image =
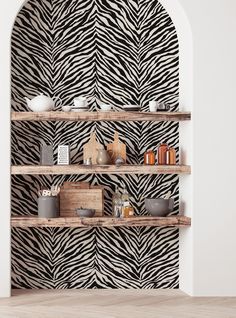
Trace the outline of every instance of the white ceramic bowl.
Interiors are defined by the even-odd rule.
[[[70,112],[71,110],[71,106],[62,106],[62,111],[66,112]]]
[[[110,111],[112,108],[112,106],[108,104],[101,104],[100,107],[102,111]]]

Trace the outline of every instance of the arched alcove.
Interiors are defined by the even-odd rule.
[[[134,89],[130,91],[130,96],[123,97],[123,99],[119,100],[121,97],[118,93],[117,103],[119,109],[119,102],[125,103],[123,102],[127,100],[127,102],[134,101],[132,100],[139,101],[142,103],[143,110],[147,110],[147,104],[148,98],[151,98],[152,96],[147,97],[147,93],[143,93],[143,98],[137,98],[138,95],[136,90],[136,92],[135,91],[136,85],[132,85],[130,87],[134,87]],[[23,95],[22,93],[19,101],[13,99],[13,108],[16,110],[22,110],[24,109],[23,102]],[[177,99],[178,101],[178,97],[175,90],[175,92],[170,101],[168,102],[172,103],[172,110],[176,110],[178,106]],[[50,82],[50,86],[48,90],[46,89],[47,93],[52,94],[58,94],[59,95],[63,98],[69,98],[69,96],[62,96],[64,94],[60,91],[59,94],[57,90],[50,90],[53,86],[53,82]],[[108,101],[110,102],[114,96],[108,94],[110,93],[103,91],[107,94],[103,95],[99,95],[99,99],[103,101]],[[176,275],[172,283],[168,286],[168,282],[166,286],[161,286],[160,284],[160,287],[176,287]],[[29,152],[30,156],[25,156],[25,159],[23,159],[23,157],[17,159],[21,160],[29,160],[32,159],[36,161],[38,159],[35,157],[31,158],[31,152],[30,154]],[[34,90],[35,92],[35,87],[28,85],[30,86],[28,92],[29,90],[32,94]],[[59,129],[56,127],[50,127],[51,131],[49,131],[55,133],[55,129]],[[42,84],[38,83],[38,87],[37,90],[39,90],[40,89]],[[172,129],[177,129],[174,127],[169,127],[168,125],[167,130]],[[15,95],[14,92],[12,96],[18,96],[19,90],[17,93],[17,90]],[[133,161],[141,158],[135,157],[133,158],[131,157]],[[62,283],[62,288],[70,287],[71,286],[63,285]],[[91,104],[91,107],[96,107],[96,102],[95,105]],[[134,284],[132,287],[141,287]],[[108,133],[107,138],[108,141],[110,137]],[[176,145],[176,139],[173,143],[173,145]],[[105,78],[110,76],[108,75],[110,74],[105,74],[106,76]],[[120,237],[125,236],[123,232]],[[19,130],[22,132],[25,129],[21,130],[22,126]],[[104,127],[109,130],[111,128],[109,127]],[[40,127],[36,127],[37,131],[39,131],[38,128]],[[137,95],[135,100],[135,92]],[[93,99],[92,101],[91,99],[91,103],[94,103]],[[40,133],[38,137],[40,141]],[[35,233],[37,238],[38,233]],[[135,232],[130,234],[135,235]],[[21,234],[20,233],[18,237],[19,239]],[[26,10],[24,6],[23,11]],[[45,90],[45,86],[43,86],[44,91]],[[17,129],[17,127],[15,127],[15,132]],[[56,287],[54,286],[47,286],[50,287]],[[151,286],[152,287],[159,287],[157,286]],[[135,129],[139,129],[136,126]],[[146,127],[142,127],[143,130]],[[97,287],[96,283],[94,286]],[[113,287],[118,287],[116,286],[110,286]],[[155,93],[153,93],[157,96],[155,91]],[[160,236],[163,234],[165,236],[163,232]],[[128,235],[128,232],[125,234]],[[13,184],[14,186],[14,182],[13,180]],[[131,280],[132,282],[132,278],[131,276]],[[103,287],[107,287],[106,285]],[[148,287],[150,288],[150,284]],[[27,7],[29,4],[28,2]],[[128,99],[124,99],[125,98],[125,97]],[[22,178],[21,181],[19,182],[22,182]],[[112,77],[109,78],[112,79]],[[50,233],[47,234],[50,235]],[[154,234],[157,235],[157,233]],[[22,10],[20,13],[21,14]],[[14,72],[14,67],[13,70]],[[176,73],[175,76],[176,78]],[[13,81],[14,83],[14,78]],[[79,93],[80,95],[80,90]],[[14,128],[13,131],[14,133]],[[153,140],[151,143],[152,144]]]
[[[147,111],[149,99],[169,103],[173,112],[178,109],[179,72],[178,67],[178,41],[174,26],[168,14],[158,1],[129,2],[99,1],[41,1],[29,0],[19,13],[14,26],[12,38],[12,110],[17,111],[27,110],[24,96],[31,96],[38,92],[45,92],[52,96],[59,96],[64,104],[73,102],[73,98],[79,95],[86,96],[91,111],[96,110],[102,101],[116,106],[116,111],[121,110],[123,104],[140,104],[143,111]],[[95,229],[12,229],[12,288],[178,288],[178,229],[143,228]],[[144,153],[149,149],[155,150],[159,142],[164,141],[178,149],[178,123],[171,122],[157,123],[144,122],[118,123],[105,122],[93,123],[89,122],[73,123],[27,123],[18,122],[12,124],[12,165],[39,164],[39,147],[42,142],[54,144],[55,150],[59,144],[70,144],[72,153],[71,160],[72,164],[82,164],[83,145],[88,142],[92,131],[96,131],[98,140],[104,145],[111,143],[116,130],[119,134],[120,138],[127,146],[127,164],[142,164]],[[105,215],[112,215],[112,195],[117,185],[120,189],[125,184],[131,196],[136,215],[146,215],[144,204],[144,197],[161,197],[169,191],[175,200],[175,209],[174,213],[178,213],[179,200],[178,175],[141,176],[99,175],[95,174],[87,176],[62,176],[58,177],[34,176],[12,176],[12,215],[37,215],[37,188],[49,187],[53,184],[62,185],[64,181],[86,181],[93,185],[101,185],[105,187]],[[114,260],[114,243],[116,247],[116,255]],[[22,248],[18,246],[20,241]]]

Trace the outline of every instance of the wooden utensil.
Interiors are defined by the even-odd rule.
[[[119,140],[119,136],[118,132],[115,132],[114,137],[114,142],[110,144],[107,145],[107,149],[111,157],[112,164],[115,164],[116,158],[119,156],[123,158],[124,162],[126,162],[126,145]]]
[[[90,140],[87,144],[84,145],[83,150],[83,158],[84,162],[89,158],[93,159],[92,160],[92,164],[96,164],[97,153],[97,149],[103,149],[103,147],[98,141],[97,143],[96,137],[96,133],[93,132],[91,135]]]

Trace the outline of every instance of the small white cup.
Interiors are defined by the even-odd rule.
[[[150,112],[156,112],[157,111],[157,107],[158,105],[156,101],[150,101],[149,104],[149,108]]]
[[[100,107],[102,111],[108,111],[112,110],[112,106],[108,104],[101,104]]]
[[[87,106],[87,101],[86,97],[81,97],[83,96],[79,97],[78,97],[74,99],[74,105],[75,107],[84,108]]]
[[[62,111],[66,112],[70,112],[71,110],[71,106],[62,106]]]

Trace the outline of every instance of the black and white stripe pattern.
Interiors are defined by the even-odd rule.
[[[147,112],[149,99],[170,103],[172,112],[178,110],[178,42],[174,26],[166,11],[157,0],[84,0],[29,0],[17,17],[12,36],[12,110],[23,111],[27,109],[24,96],[32,97],[41,92],[62,98],[64,104],[72,104],[73,98],[82,95],[88,97],[90,110],[96,110],[102,102],[110,103],[120,110],[123,104],[134,103],[141,104],[142,110]],[[89,229],[13,229],[12,234],[12,285],[16,288],[174,288],[178,286],[178,230],[143,227],[144,228]],[[89,139],[92,130],[96,131],[99,141],[105,145],[113,140],[114,129],[119,132],[121,140],[126,143],[128,151],[128,163],[143,163],[144,152],[148,149],[156,149],[158,143],[164,141],[177,148],[179,139],[178,123],[161,122],[157,123],[144,122],[116,123],[108,122],[94,123],[86,122],[26,123],[14,122],[12,126],[12,164],[38,164],[40,142],[53,143],[56,157],[56,149],[59,144],[71,144],[72,163],[82,163],[82,147]],[[92,184],[100,184],[105,186],[105,215],[111,215],[111,198],[116,185],[120,187],[125,184],[131,195],[136,214],[145,215],[144,197],[156,197],[164,195],[170,190],[175,200],[175,214],[178,210],[179,191],[178,187],[179,181],[176,175],[142,176],[97,175],[81,176],[12,176],[12,214],[17,215],[37,214],[37,189],[41,186],[49,186],[53,183],[61,185],[65,180],[74,181],[88,181]]]

